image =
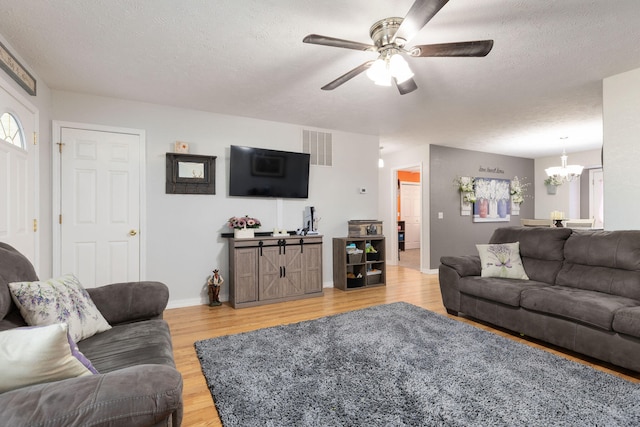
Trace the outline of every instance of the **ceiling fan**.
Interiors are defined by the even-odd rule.
[[[378,59],[368,61],[344,74],[321,88],[323,90],[333,90],[366,70],[368,75],[377,85],[390,86],[393,79],[401,95],[409,93],[417,89],[411,69],[402,55],[407,55],[411,57],[484,57],[490,52],[493,46],[493,40],[487,40],[421,45],[405,48],[406,44],[422,29],[449,0],[416,0],[404,18],[393,17],[380,20],[373,24],[370,29],[370,34],[373,44],[368,44],[314,34],[307,35],[302,41],[305,43],[375,52],[379,54]]]

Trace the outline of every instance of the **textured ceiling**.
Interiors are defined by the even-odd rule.
[[[534,158],[559,154],[563,146],[569,152],[599,148],[602,142],[602,78],[640,67],[640,0],[451,0],[408,45],[486,39],[495,40],[493,51],[485,58],[407,58],[420,89],[402,97],[395,88],[377,87],[363,74],[330,92],[319,88],[363,62],[376,57],[374,53],[303,44],[303,36],[312,33],[369,43],[369,27],[377,20],[391,16],[405,16],[413,0],[90,0],[0,0],[0,32],[50,88],[325,128],[378,135],[385,150],[394,151],[406,145],[427,143]]]

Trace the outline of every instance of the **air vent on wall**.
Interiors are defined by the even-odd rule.
[[[310,154],[310,163],[313,165],[332,166],[332,134],[323,132],[303,130],[303,152]]]

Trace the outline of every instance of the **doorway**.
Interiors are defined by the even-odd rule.
[[[54,152],[53,181],[54,245],[54,274],[74,273],[85,287],[93,287],[111,283],[137,281],[141,280],[142,252],[144,246],[140,243],[145,234],[141,228],[144,209],[144,131],[80,124],[54,122]]]
[[[399,229],[398,241],[399,245],[398,254],[399,256],[398,265],[417,270],[421,270],[421,218],[422,214],[421,209],[421,176],[419,167],[412,167],[399,170],[397,172],[398,193],[396,210]]]

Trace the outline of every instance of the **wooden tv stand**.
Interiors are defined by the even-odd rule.
[[[303,236],[294,235],[290,236],[267,236],[244,239],[229,238],[229,300],[234,309],[312,297],[323,295],[322,267],[322,236],[318,235]]]

